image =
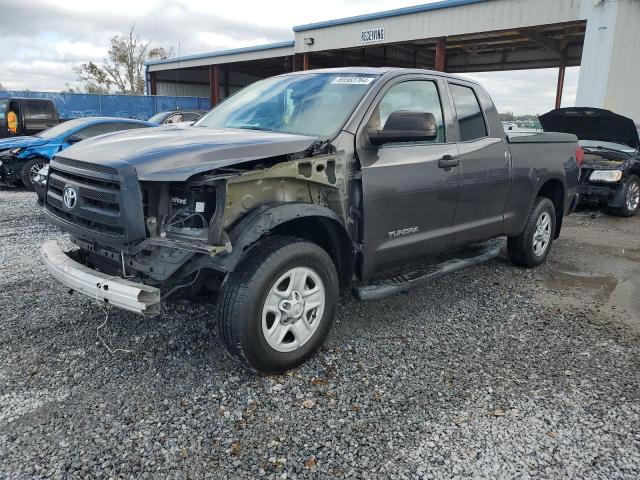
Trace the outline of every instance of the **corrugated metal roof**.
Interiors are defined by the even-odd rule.
[[[294,32],[298,32],[334,26],[379,19],[442,9],[455,7],[484,2],[489,0],[445,0],[433,3],[401,8],[380,12],[355,16],[332,20],[307,24],[293,27]]]
[[[282,48],[293,47],[295,42],[291,39],[290,41],[286,41],[260,45],[226,50],[205,53],[178,57],[173,57],[160,60],[147,61],[144,65],[153,65],[178,62],[201,59],[211,57],[216,57],[251,52]]]

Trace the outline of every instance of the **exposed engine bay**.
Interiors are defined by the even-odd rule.
[[[82,263],[102,272],[142,281],[146,284],[169,287],[204,268],[215,270],[213,257],[231,253],[233,246],[227,233],[249,212],[263,205],[297,202],[326,207],[334,211],[346,224],[348,215],[346,207],[347,188],[345,176],[344,161],[337,153],[325,148],[224,167],[197,175],[185,182],[140,182],[143,204],[146,238],[125,252],[72,237],[72,241],[82,249],[79,253]]]

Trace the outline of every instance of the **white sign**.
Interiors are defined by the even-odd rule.
[[[378,28],[374,29],[363,30],[361,33],[361,43],[368,43],[372,42],[383,41],[385,37],[384,34],[384,28]]]
[[[330,83],[335,84],[340,84],[361,85],[367,85],[373,81],[375,77],[353,76],[341,76],[336,78]]]

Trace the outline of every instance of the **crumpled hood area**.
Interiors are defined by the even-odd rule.
[[[248,161],[301,152],[309,148],[317,139],[316,137],[281,133],[238,129],[214,129],[206,127],[188,126],[179,127],[169,126],[163,127],[118,132],[86,140],[71,147],[61,153],[60,157],[117,168],[129,165],[134,167],[140,181],[184,181],[196,174]]]
[[[34,136],[19,136],[7,138],[0,140],[0,151],[8,149],[19,148],[24,148],[43,145],[47,143],[47,140]]]

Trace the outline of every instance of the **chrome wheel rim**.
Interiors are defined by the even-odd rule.
[[[549,244],[551,237],[551,217],[549,213],[543,212],[538,219],[536,223],[536,229],[533,238],[533,249],[536,256],[542,256],[545,252]]]
[[[46,166],[46,163],[37,163],[32,166],[29,171],[29,177],[32,183],[33,183],[40,170]]]
[[[640,202],[640,185],[636,182],[632,182],[628,187],[625,200],[627,209],[631,212],[636,210]]]
[[[289,270],[278,278],[271,287],[265,299],[262,311],[262,331],[265,339],[270,347],[279,352],[291,352],[300,348],[308,342],[317,330],[323,318],[326,298],[325,288],[321,278],[313,269],[306,267],[296,267]]]

